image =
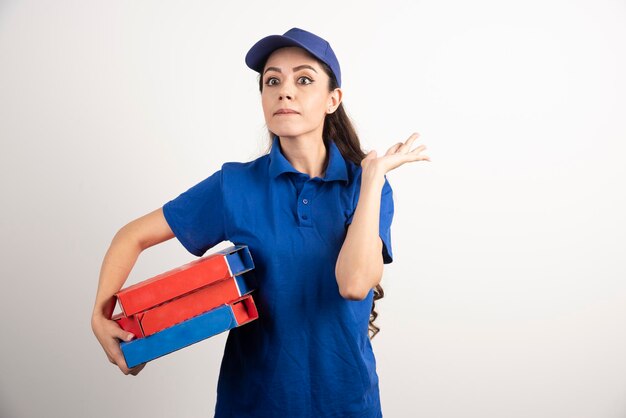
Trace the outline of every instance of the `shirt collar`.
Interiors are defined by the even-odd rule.
[[[339,180],[348,181],[347,170],[345,161],[335,143],[331,139],[327,150],[329,153],[329,162],[323,181],[327,181]],[[274,178],[285,172],[301,173],[295,169],[282,153],[278,136],[275,134],[269,156],[270,159],[269,168],[270,175]]]

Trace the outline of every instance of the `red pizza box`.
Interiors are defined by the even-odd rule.
[[[234,301],[229,304],[232,310],[238,326],[245,324],[258,318],[258,312],[255,304],[253,299],[251,295],[245,295],[240,298]]]
[[[142,312],[126,317],[120,314],[113,318],[125,330],[131,332],[138,338],[146,337],[224,304],[229,303],[240,298],[253,290],[248,284],[251,280],[252,271],[237,276],[216,282]]]
[[[129,317],[135,314],[149,309],[162,303],[226,278],[238,275],[254,268],[253,261],[247,246],[243,245],[235,245],[160,274],[144,281],[137,283],[119,291],[115,295],[125,317]]]
[[[117,322],[120,327],[126,331],[130,332],[137,338],[143,337],[143,332],[141,328],[140,321],[137,315],[133,315],[129,317],[124,316],[123,313],[118,313],[111,318],[112,320]]]

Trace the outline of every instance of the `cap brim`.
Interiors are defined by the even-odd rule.
[[[260,73],[263,71],[263,67],[269,55],[277,49],[282,47],[295,46],[300,47],[306,50],[310,53],[307,48],[295,40],[279,35],[270,35],[260,40],[252,46],[246,55],[245,60],[247,66],[252,69]]]

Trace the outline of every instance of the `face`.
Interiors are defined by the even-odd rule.
[[[340,104],[342,91],[338,88],[331,92],[329,90],[329,77],[316,59],[299,47],[286,47],[278,49],[271,54],[266,62],[262,76],[262,104],[266,123],[269,130],[277,135],[291,137],[310,134],[322,136],[323,125],[326,114],[334,112]]]

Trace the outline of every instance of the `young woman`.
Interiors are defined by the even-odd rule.
[[[428,159],[422,145],[410,150],[418,134],[390,147],[383,157],[372,151],[365,154],[342,104],[341,73],[337,58],[326,40],[296,27],[284,34],[265,37],[256,43],[246,55],[246,65],[258,72],[263,110],[271,141],[271,151],[251,162],[228,162],[210,176],[156,210],[127,224],[117,232],[103,261],[91,326],[111,362],[117,365],[123,373],[136,375],[146,364],[128,370],[118,342],[134,337],[109,320],[114,307],[113,295],[121,288],[141,251],[175,236],[190,253],[200,256],[224,240],[248,246],[255,263],[254,297],[259,313],[259,319],[229,331],[218,381],[216,417],[382,417],[375,360],[367,330],[378,331],[368,320],[375,316],[373,301],[383,293],[379,285],[385,263],[392,262],[390,227],[394,211],[392,190],[384,174],[405,163]]]

